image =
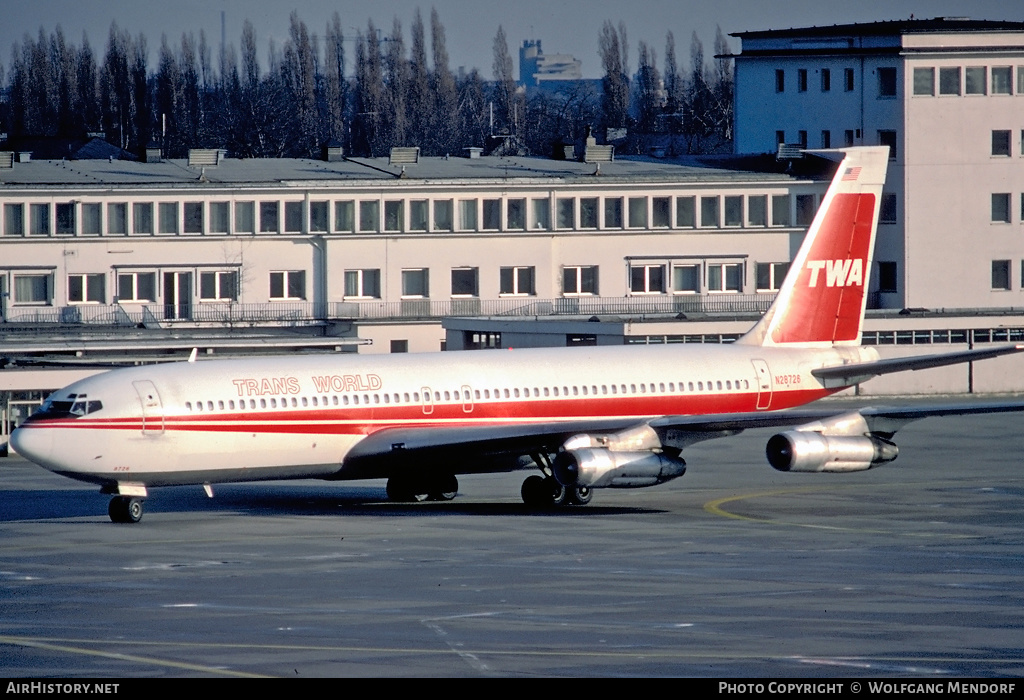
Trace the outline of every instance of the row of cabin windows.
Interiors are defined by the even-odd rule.
[[[8,202],[3,205],[2,236],[93,235],[151,235],[257,233],[327,233],[426,232],[699,228],[791,226],[790,194],[778,195],[712,195],[612,197],[579,197],[435,200],[252,201],[172,202]],[[799,220],[800,198],[814,195],[797,195],[797,216]]]
[[[529,398],[688,393],[710,391],[743,391],[751,389],[749,379],[727,379],[702,381],[616,384],[533,387],[473,390],[467,389],[436,391],[422,394],[422,403],[432,403]],[[408,404],[421,405],[421,392],[376,393],[270,398],[186,401],[185,411],[203,412],[310,407],[330,407],[356,405]]]

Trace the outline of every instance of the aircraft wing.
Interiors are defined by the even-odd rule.
[[[1024,351],[1024,344],[1011,344],[957,352],[887,359],[861,363],[853,363],[811,370],[812,375],[824,381],[826,386],[848,386],[884,374],[910,370],[918,370],[987,359],[1013,353]]]
[[[682,449],[698,442],[737,434],[747,429],[799,426],[859,412],[873,435],[890,436],[909,422],[927,417],[1012,412],[1024,412],[1024,400],[1009,402],[981,402],[950,404],[922,404],[886,407],[860,407],[843,404],[826,404],[818,408],[732,414],[688,415],[583,420],[543,423],[520,423],[434,427],[391,427],[374,432],[355,446],[345,459],[343,473],[350,478],[370,478],[382,476],[408,465],[441,464],[457,473],[508,471],[527,466],[516,460],[521,456],[539,453],[554,454],[569,437],[582,433],[606,434],[644,425],[651,426],[663,444]]]

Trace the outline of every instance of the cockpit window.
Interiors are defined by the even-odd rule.
[[[64,398],[57,399],[52,397],[47,399],[38,411],[32,414],[31,418],[35,419],[54,418],[72,418],[84,416],[102,410],[103,406],[102,402],[98,400],[89,400],[86,394],[71,394]]]

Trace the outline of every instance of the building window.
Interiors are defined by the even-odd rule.
[[[276,271],[270,273],[270,300],[306,300],[305,280],[307,275],[303,269],[294,271]]]
[[[994,223],[1010,223],[1011,219],[1010,206],[1010,193],[993,193],[991,196],[991,221]]]
[[[695,196],[684,196],[676,198],[676,226],[682,228],[694,228],[696,224],[695,219]]]
[[[345,270],[344,275],[344,297],[349,298],[380,298],[380,269],[361,269],[359,270]]]
[[[437,200],[433,202],[433,230],[438,231],[453,231],[453,204],[452,200]]]
[[[392,339],[390,342],[390,353],[408,353],[408,339]]]
[[[1016,91],[1018,95],[1024,95],[1024,66],[1017,66],[1017,89]]]
[[[453,268],[451,271],[451,297],[476,297],[479,295],[478,278],[478,268],[473,267],[471,268]]]
[[[893,193],[883,193],[881,199],[879,218],[880,223],[892,224],[897,222],[897,196]]]
[[[429,218],[429,205],[427,200],[413,200],[409,202],[409,230],[422,232],[427,231]]]
[[[510,199],[506,201],[506,228],[509,230],[524,230],[526,218],[526,206],[525,199]]]
[[[1011,156],[1011,134],[1010,130],[992,130],[992,141],[991,156]]]
[[[204,227],[203,202],[184,202],[184,233],[203,233]]]
[[[105,287],[106,275],[101,274],[72,274],[68,276],[68,304],[102,304],[106,302]]]
[[[225,234],[229,232],[229,213],[230,209],[229,202],[212,202],[209,204],[210,210],[210,232]]]
[[[665,294],[665,266],[661,264],[651,264],[649,265],[630,265],[630,291],[635,294]]]
[[[235,202],[235,213],[234,230],[238,233],[255,233],[255,203],[250,201]]]
[[[19,203],[8,203],[4,205],[4,233],[8,236],[24,236],[24,205]]]
[[[533,230],[550,230],[551,224],[550,199],[535,199],[531,200],[532,212],[530,227]]]
[[[623,228],[623,207],[621,198],[606,198],[604,201],[604,224],[605,228]]]
[[[260,202],[260,232],[276,233],[280,231],[279,218],[279,203],[275,201],[269,202]]]
[[[350,200],[344,201],[335,201],[335,215],[334,230],[340,232],[352,232],[355,230],[354,211],[354,202]]]
[[[672,266],[672,290],[674,294],[695,294],[700,292],[700,266],[696,264],[682,264]]]
[[[788,271],[790,263],[786,262],[778,262],[776,263],[757,263],[755,268],[756,278],[756,291],[763,292],[778,291]]]
[[[304,202],[297,201],[295,202],[285,202],[284,207],[284,231],[290,233],[301,233],[303,230],[303,214]]]
[[[47,236],[51,234],[50,225],[50,205],[47,203],[34,203],[30,205],[30,235],[38,235]]]
[[[719,227],[719,198],[716,196],[704,196],[700,198],[701,214],[701,218],[700,223],[701,227]]]
[[[879,292],[886,293],[893,293],[897,292],[897,266],[896,262],[886,261],[879,261]]]
[[[738,292],[742,291],[742,265],[738,263],[729,263],[727,264],[709,264],[707,267],[707,280],[709,292]]]
[[[416,269],[408,269],[402,270],[402,297],[407,298],[425,298],[429,297],[429,270],[426,268],[418,268]]]
[[[897,73],[896,68],[877,68],[879,97],[895,97],[897,94]]]
[[[199,298],[203,301],[238,301],[238,271],[210,271],[199,273]]]
[[[56,203],[55,207],[56,215],[56,234],[61,235],[73,235],[75,232],[75,205],[72,201],[65,203]]]
[[[647,226],[647,197],[630,197],[628,200],[628,226],[631,228],[643,228]]]
[[[854,130],[849,129],[844,131],[844,146],[854,146]]]
[[[932,67],[917,67],[913,69],[913,95],[918,96],[934,96],[935,84],[935,69]]]
[[[790,201],[790,195],[774,195],[771,197],[772,211],[772,226],[778,226],[787,227],[791,225]]]
[[[961,78],[960,67],[940,67],[939,72],[939,95],[961,95]]]
[[[811,194],[798,194],[796,197],[796,226],[807,227],[812,223],[816,209],[815,206],[815,195]]]
[[[808,75],[806,69],[798,69],[798,92],[806,92],[808,84]]]
[[[743,225],[743,196],[724,196],[724,225],[727,227],[739,227]]]
[[[889,159],[895,159],[897,154],[897,138],[896,131],[892,130],[878,130],[878,145],[889,146]]]
[[[652,197],[651,201],[652,209],[652,228],[668,228],[671,224],[671,197]]]
[[[98,203],[83,203],[81,207],[82,219],[82,235],[99,235],[102,230],[102,205]]]
[[[808,135],[806,130],[799,130],[798,133],[798,144],[801,149],[806,149],[808,146]]]
[[[777,93],[782,93],[785,89],[785,75],[784,70],[780,69],[775,69],[775,89]]]
[[[117,274],[118,292],[118,302],[156,302],[156,272],[130,272]]]
[[[165,202],[159,204],[159,226],[158,231],[162,234],[178,234],[178,204],[175,202]]]
[[[400,232],[404,230],[404,202],[401,200],[384,201],[384,230],[390,232]]]
[[[825,68],[822,69],[820,74],[821,78],[821,92],[829,92],[831,88],[831,76],[830,69]]]
[[[844,89],[846,92],[850,92],[854,90],[854,70],[851,68],[845,68],[844,71]]]
[[[311,201],[309,204],[309,231],[317,233],[325,233],[329,230],[328,225],[329,202],[325,201]],[[211,231],[213,231],[213,219],[214,215],[213,208],[216,203],[211,203]]]
[[[983,66],[969,66],[965,68],[965,94],[970,95],[985,95],[987,86],[987,68]]]
[[[1012,94],[1012,66],[1003,66],[1001,67],[992,67],[991,72],[991,94],[1005,94],[1007,95]]]
[[[594,198],[580,198],[580,228],[585,229],[596,229],[598,226],[598,200],[595,196]]]
[[[821,147],[826,149],[831,148],[831,132],[828,130],[822,130],[821,135]]]
[[[138,233],[142,234],[153,233],[153,202],[137,202],[131,206],[131,228],[133,233]]]
[[[48,274],[17,274],[13,275],[14,304],[50,305],[52,296],[52,275]]]
[[[380,210],[380,205],[379,201],[373,200],[359,201],[359,232],[375,232],[379,230]]]
[[[776,134],[775,141],[776,145],[781,145],[785,144],[785,130],[778,130],[774,133]]]
[[[534,282],[535,280],[535,268],[531,266],[523,266],[521,267],[502,267],[500,270],[500,294],[505,295],[535,295],[535,290]]]
[[[107,233],[114,235],[127,235],[127,203],[107,203]]]
[[[767,195],[752,196],[747,197],[747,222],[749,226],[763,227],[767,225]]]
[[[1010,274],[1010,260],[993,260],[991,264],[991,289],[1002,291],[1011,289]]]
[[[459,200],[459,208],[460,230],[469,231],[476,231],[478,226],[477,200],[471,199],[469,200]]]
[[[563,295],[598,295],[598,266],[565,266],[563,270]]]
[[[482,230],[495,231],[500,230],[501,199],[484,199],[482,202],[483,218],[482,225]]]

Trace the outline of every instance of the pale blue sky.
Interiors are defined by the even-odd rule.
[[[1015,0],[862,0],[853,3],[823,0],[581,0],[301,0],[0,0],[0,62],[9,67],[12,46],[27,33],[35,37],[42,26],[47,36],[59,23],[70,41],[78,45],[85,30],[98,60],[102,57],[112,20],[132,34],[145,34],[151,55],[151,69],[164,32],[175,45],[183,32],[204,29],[214,51],[220,46],[221,10],[226,12],[227,41],[238,46],[243,20],[250,19],[255,26],[261,60],[265,59],[268,41],[273,38],[281,46],[287,37],[289,13],[296,10],[312,32],[321,36],[333,12],[339,12],[346,36],[366,27],[368,18],[388,32],[396,15],[407,33],[416,8],[420,8],[429,27],[430,7],[436,7],[445,26],[451,67],[477,67],[489,79],[491,72],[492,41],[500,23],[505,29],[513,56],[524,38],[542,39],[545,53],[570,53],[582,60],[585,77],[599,77],[598,34],[605,19],[625,22],[629,39],[631,68],[636,68],[638,42],[643,40],[655,48],[660,66],[668,29],[674,32],[679,60],[688,62],[691,35],[695,30],[704,44],[705,54],[711,56],[716,24],[727,34],[733,32],[916,17],[953,16],[1024,21],[1024,2]],[[738,40],[731,39],[733,50],[740,48]],[[355,55],[348,44],[348,57]]]

